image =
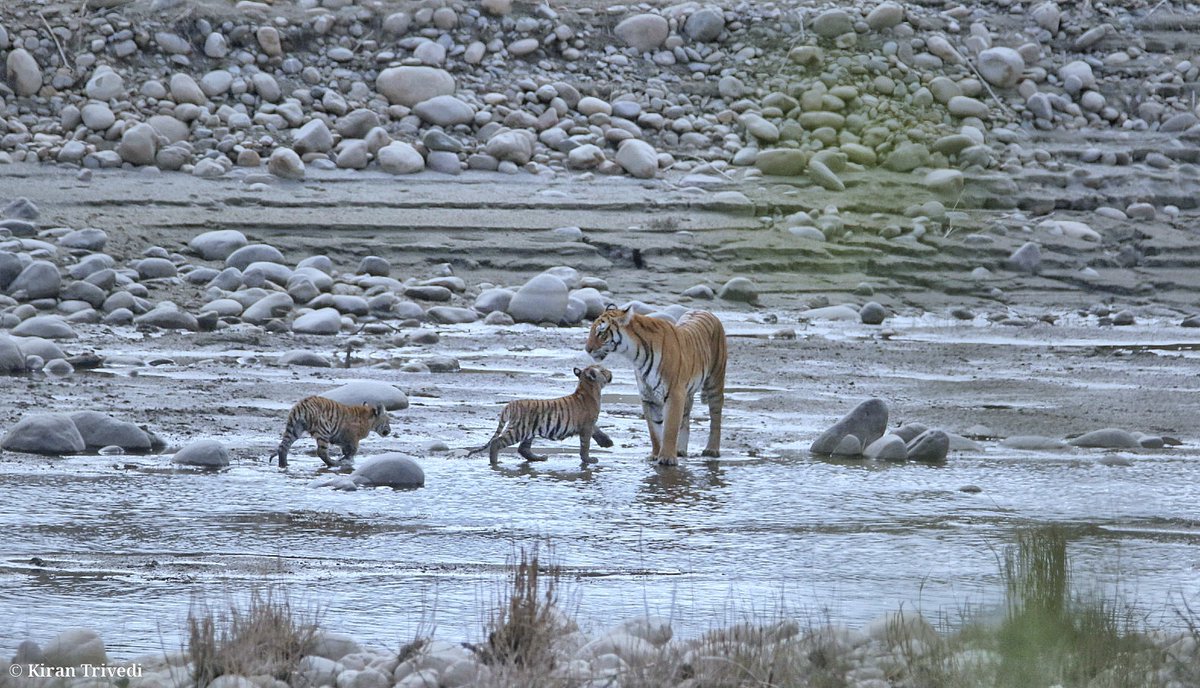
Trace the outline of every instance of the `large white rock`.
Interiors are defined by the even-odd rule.
[[[377,158],[381,170],[393,174],[410,174],[422,171],[425,167],[425,161],[419,152],[410,144],[402,142],[394,142],[378,150]]]
[[[283,179],[301,180],[305,178],[305,166],[299,155],[289,148],[279,147],[274,150],[268,160],[267,168],[270,173]]]
[[[646,142],[638,139],[627,139],[621,143],[614,160],[627,172],[634,177],[643,178],[654,178],[658,170],[658,155],[653,146]]]
[[[63,413],[47,413],[26,416],[10,428],[0,442],[0,447],[8,450],[51,455],[58,455],[82,452],[87,447],[70,415]]]
[[[324,121],[320,119],[312,119],[295,132],[293,139],[293,149],[297,154],[302,155],[311,152],[325,153],[333,148],[333,139],[332,134]]]
[[[501,130],[491,137],[488,141],[485,148],[486,153],[494,158],[502,161],[506,160],[511,161],[519,165],[523,165],[531,160],[533,153],[533,139],[526,131],[510,130]]]
[[[18,345],[12,338],[5,335],[0,335],[0,375],[13,374],[20,374],[26,372],[25,356]]]
[[[883,435],[886,430],[889,412],[885,401],[874,398],[861,403],[814,441],[810,449],[814,454],[832,454],[845,437],[852,436],[858,441],[860,453],[863,446],[868,446]]]
[[[123,161],[136,165],[154,165],[158,147],[157,133],[149,124],[139,123],[125,130],[116,151]]]
[[[22,48],[9,52],[6,63],[6,78],[18,96],[33,96],[41,89],[43,78],[43,73],[36,60],[28,51]]]
[[[267,244],[251,244],[241,246],[228,255],[225,259],[225,265],[240,270],[245,270],[252,264],[260,262],[269,262],[283,265],[285,261],[283,254],[276,248]]]
[[[111,69],[107,67],[98,67],[86,85],[85,90],[88,97],[99,101],[106,101],[120,97],[125,93],[123,78]]]
[[[452,95],[457,87],[454,78],[445,70],[424,66],[402,66],[384,69],[379,75],[376,81],[376,89],[392,103],[412,107],[419,103],[441,95]]]
[[[275,292],[260,299],[248,307],[241,316],[244,321],[256,324],[261,324],[273,319],[284,317],[292,310],[294,303],[290,295],[283,293]]]
[[[382,403],[388,411],[402,410],[408,407],[409,403],[407,398],[403,391],[389,384],[383,382],[362,380],[348,383],[336,388],[320,394],[320,396],[348,405],[353,405],[366,403],[371,405]]]
[[[616,26],[614,30],[615,35],[626,44],[642,52],[654,50],[661,46],[667,38],[670,32],[669,25],[666,19],[659,15],[646,13],[635,15],[625,19]]]
[[[981,75],[991,84],[1000,87],[1010,87],[1016,85],[1020,80],[1025,67],[1024,59],[1015,49],[1004,47],[994,47],[982,51],[977,57],[977,66]]]
[[[382,486],[398,488],[412,488],[424,486],[425,480],[423,471],[417,463],[403,454],[392,452],[370,457],[361,462],[351,475],[352,481],[362,486]]]
[[[534,323],[547,322],[558,323],[565,316],[568,305],[568,289],[561,279],[555,276],[543,273],[531,279],[514,294],[508,306],[508,314],[517,322],[529,322]]]

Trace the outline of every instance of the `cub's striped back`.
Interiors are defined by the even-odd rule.
[[[276,453],[279,467],[286,467],[288,452],[292,444],[307,432],[317,442],[317,453],[327,466],[335,466],[329,456],[328,449],[330,444],[338,445],[342,450],[341,462],[349,462],[357,452],[359,442],[373,430],[381,436],[387,436],[391,431],[389,416],[383,404],[372,404],[347,405],[319,396],[310,396],[296,403],[289,413],[284,433]]]
[[[491,462],[496,464],[500,449],[519,443],[518,454],[528,461],[543,461],[548,457],[532,452],[532,441],[536,436],[558,441],[577,434],[580,438],[580,455],[584,464],[593,462],[589,455],[590,441],[594,438],[601,447],[610,447],[612,443],[608,436],[596,429],[600,406],[601,389],[613,379],[611,374],[604,366],[593,365],[583,369],[575,368],[574,373],[580,380],[574,393],[563,397],[539,400],[516,400],[508,402],[501,413],[497,429],[492,439],[486,444],[471,451],[468,456],[488,450]]]

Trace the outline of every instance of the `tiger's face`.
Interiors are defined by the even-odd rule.
[[[582,380],[588,380],[596,384],[602,388],[612,381],[612,374],[608,369],[600,365],[591,365],[584,368],[574,368],[574,374]]]
[[[599,315],[592,324],[585,347],[586,352],[592,356],[596,361],[603,361],[607,355],[617,350],[622,344],[624,337],[622,328],[632,320],[633,315],[632,308],[620,309],[610,303],[604,312]]]
[[[381,436],[385,437],[390,434],[390,418],[385,406],[381,403],[372,406],[372,424],[371,429]]]

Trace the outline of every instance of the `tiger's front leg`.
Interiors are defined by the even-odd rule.
[[[358,449],[358,442],[353,440],[348,440],[340,445],[342,450],[341,464],[349,464],[357,453]]]
[[[580,455],[582,464],[595,463],[598,461],[589,457],[590,448],[590,444],[593,434],[593,428],[585,426],[581,429],[579,434],[580,444]]]
[[[595,440],[598,445],[604,448],[608,448],[613,446],[613,442],[609,436],[599,429],[593,429],[591,436],[593,440]]]
[[[643,398],[642,402],[644,417],[647,423],[649,435],[651,439],[652,449],[650,455],[652,459],[658,457],[663,433],[663,408],[661,404],[649,399]]]
[[[672,466],[678,464],[678,437],[685,410],[685,401],[682,394],[677,393],[673,394],[669,392],[667,396],[665,420],[661,425],[663,429],[663,438],[658,455],[658,464]]]

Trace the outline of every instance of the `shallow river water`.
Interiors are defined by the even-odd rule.
[[[997,434],[1023,434],[1021,417],[1044,413],[1084,417],[1085,429],[1118,423],[1123,389],[1138,387],[1139,375],[1105,375],[1106,368],[1168,370],[1167,396],[1196,392],[1198,363],[1172,332],[1125,333],[1112,343],[1096,327],[1038,337],[1014,330],[914,322],[890,341],[873,338],[855,326],[801,329],[797,342],[757,337],[775,327],[732,324],[733,354],[753,363],[730,375],[724,456],[716,461],[689,458],[677,469],[648,464],[629,366],[614,363],[615,383],[605,390],[604,427],[619,443],[581,470],[571,442],[542,444],[551,460],[527,465],[508,452],[499,464],[422,450],[439,437],[455,449],[483,442],[494,427],[497,399],[567,393],[583,330],[537,331],[528,350],[514,353],[471,327],[446,328],[436,354],[458,356],[463,372],[412,377],[392,370],[286,370],[265,366],[271,351],[197,350],[131,334],[108,351],[172,360],[134,376],[120,368],[78,374],[81,389],[27,387],[53,409],[100,408],[105,400],[134,395],[164,408],[165,438],[180,445],[188,406],[261,416],[232,435],[197,426],[194,433],[228,441],[237,458],[227,471],[203,472],[171,468],[168,456],[83,456],[52,460],[5,453],[0,459],[0,654],[28,637],[44,642],[67,626],[95,627],[117,658],[178,647],[189,609],[201,603],[220,608],[255,587],[287,595],[293,606],[318,612],[325,627],[391,648],[429,630],[446,639],[479,641],[488,612],[503,589],[504,567],[520,548],[540,545],[543,558],[563,564],[562,593],[586,631],[644,613],[669,616],[682,636],[748,618],[790,617],[858,625],[904,604],[948,626],[1000,599],[999,559],[1017,527],[1053,521],[1074,526],[1071,550],[1079,588],[1120,595],[1154,626],[1176,624],[1175,607],[1200,595],[1200,525],[1196,520],[1200,475],[1195,425],[1174,428],[1184,447],[1121,453],[1116,466],[1102,450],[1016,451],[982,439],[979,450],[954,452],[946,466],[827,460],[807,454],[812,439],[860,399],[877,393],[910,410],[904,417],[961,431],[974,423],[962,399],[996,412]],[[410,491],[375,489],[344,492],[308,487],[319,472],[307,437],[297,444],[291,470],[282,474],[266,461],[289,403],[267,392],[250,401],[216,397],[221,384],[243,390],[287,383],[301,391],[355,376],[389,380],[410,391],[411,408],[393,413],[394,436],[364,441],[362,456],[387,449],[411,450],[426,471],[426,488]],[[995,381],[1027,379],[1059,390],[1039,398]],[[927,345],[956,351],[928,366],[915,354]],[[799,346],[809,364],[778,366],[778,353]],[[862,371],[863,352],[890,351],[869,375]],[[701,447],[708,426],[706,413],[692,434],[693,451]],[[817,350],[842,351],[850,360],[814,362]],[[455,409],[486,396],[464,420]],[[1137,352],[1139,342],[1156,344],[1157,353]],[[1113,360],[1104,353],[1109,345],[1127,356]],[[1111,394],[1112,416],[1097,413]]]

